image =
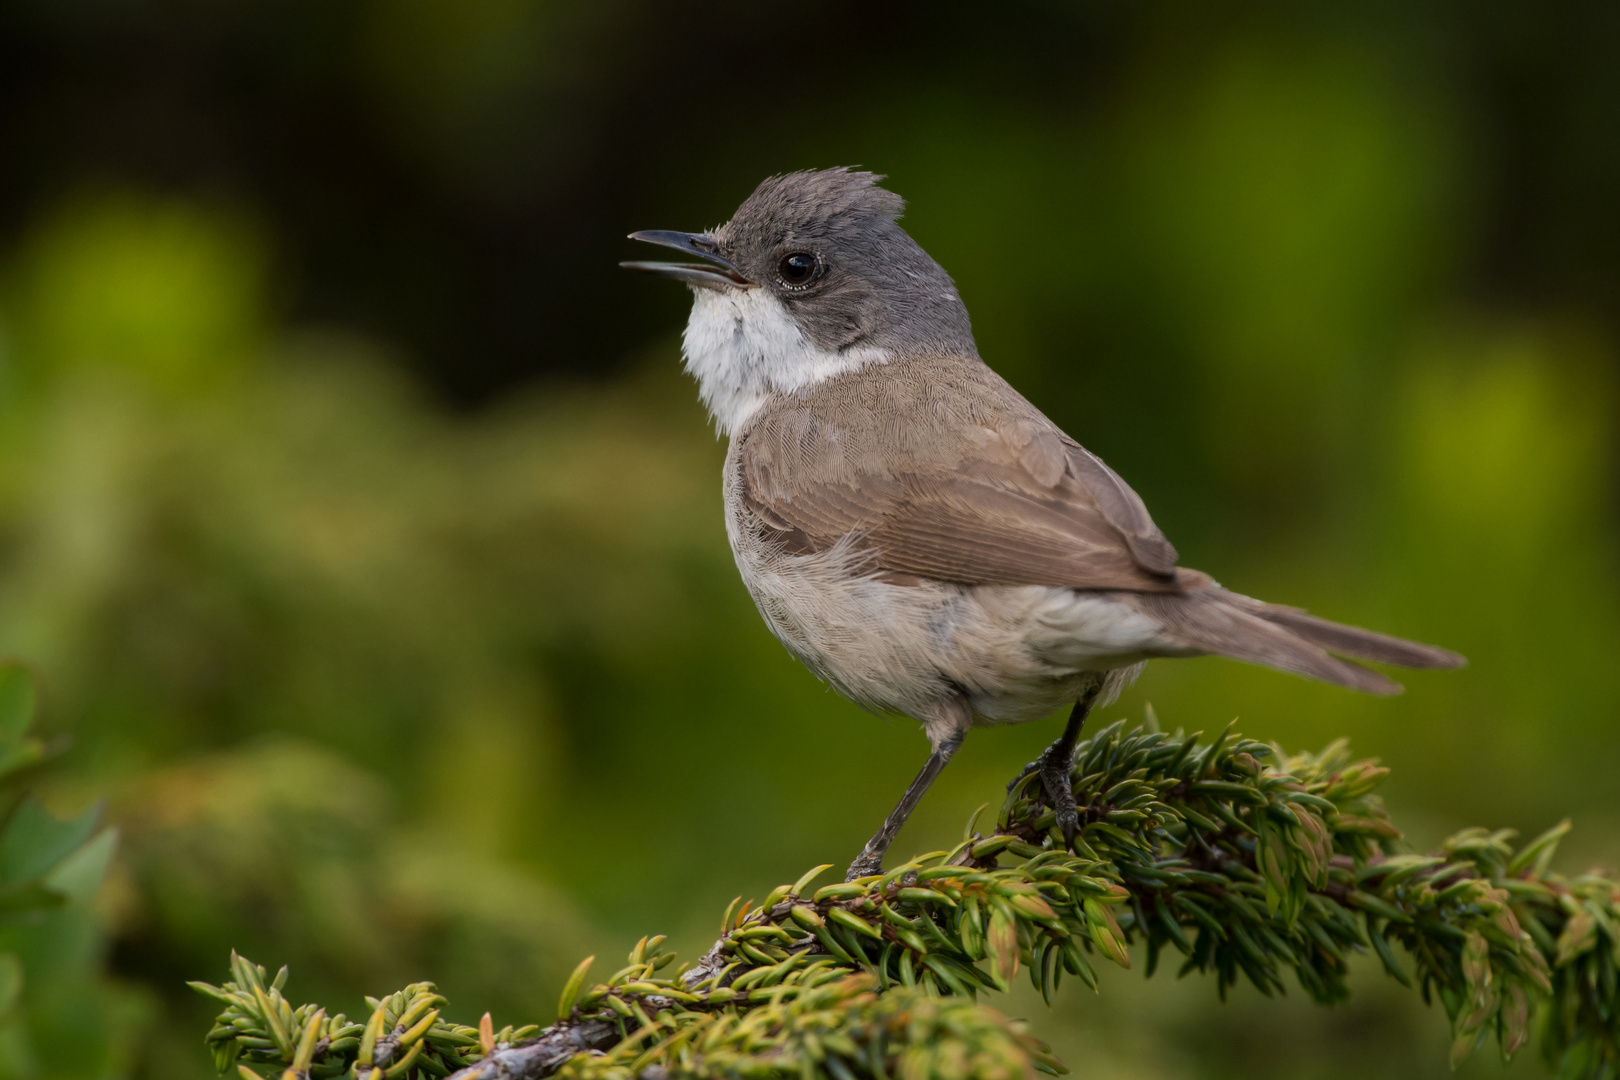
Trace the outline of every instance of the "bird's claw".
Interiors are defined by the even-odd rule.
[[[1051,746],[1037,759],[1027,764],[1008,785],[1009,792],[1032,773],[1039,773],[1048,801],[1056,812],[1056,823],[1062,832],[1067,846],[1071,848],[1080,828],[1077,804],[1072,793],[1070,770],[1073,760],[1056,760],[1061,740]]]
[[[1045,762],[1041,770],[1043,783],[1056,814],[1056,822],[1063,834],[1066,846],[1072,848],[1074,839],[1079,831],[1080,825],[1076,801],[1073,795],[1068,763]]]

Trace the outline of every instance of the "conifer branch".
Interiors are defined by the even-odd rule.
[[[586,960],[564,988],[556,1024],[492,1031],[442,1021],[443,1000],[426,982],[376,1001],[364,1027],[309,1005],[290,1008],[276,979],[237,956],[224,988],[192,984],[227,1005],[209,1039],[221,1072],[271,1063],[284,1079],[347,1074],[363,1080],[408,1076],[614,1080],[764,1076],[964,1080],[1062,1071],[1062,1066],[1019,1025],[975,1001],[980,991],[1003,990],[1023,971],[1048,1001],[1066,975],[1097,991],[1096,959],[1131,967],[1131,945],[1141,943],[1148,975],[1174,950],[1182,971],[1213,973],[1220,993],[1243,978],[1267,995],[1283,991],[1286,970],[1319,1003],[1347,998],[1348,955],[1371,949],[1392,977],[1441,1002],[1452,1022],[1454,1063],[1494,1036],[1504,1056],[1521,1049],[1539,1010],[1541,1050],[1561,1078],[1602,1077],[1620,1065],[1616,982],[1620,951],[1620,884],[1595,874],[1568,880],[1547,870],[1566,821],[1515,853],[1508,831],[1465,830],[1428,857],[1398,851],[1399,834],[1374,791],[1388,771],[1370,761],[1351,762],[1343,740],[1318,753],[1285,758],[1272,747],[1225,732],[1208,744],[1118,723],[1080,744],[1071,776],[1083,827],[1068,850],[1036,773],[1013,785],[988,836],[972,830],[954,850],[929,853],[875,877],[811,888],[822,867],[752,903],[733,902],[713,948],[695,964],[663,974],[674,959],[660,937],[641,940],[622,969],[588,988]]]

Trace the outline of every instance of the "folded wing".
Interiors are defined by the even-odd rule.
[[[772,407],[738,436],[743,499],[748,507],[803,552],[825,550],[852,533],[877,570],[974,585],[1038,585],[1155,591],[1177,591],[1176,551],[1154,524],[1140,498],[1108,467],[1065,435],[977,361],[943,379],[904,381],[890,367],[875,369],[891,378],[860,388],[865,394],[811,395]]]

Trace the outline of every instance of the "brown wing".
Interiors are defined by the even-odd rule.
[[[876,571],[972,584],[1058,586],[1178,592],[1174,549],[1154,525],[1139,497],[1098,459],[1072,441],[981,363],[933,360],[872,368],[764,409],[738,437],[734,452],[742,501],[790,551],[823,551],[847,536],[865,548]]]

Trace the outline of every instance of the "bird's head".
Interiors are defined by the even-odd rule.
[[[697,263],[634,262],[621,264],[680,280],[694,288],[698,305],[724,298],[735,302],[723,306],[773,315],[779,308],[815,350],[837,354],[853,349],[876,349],[892,356],[930,352],[976,355],[968,314],[949,275],[897,224],[905,201],[877,185],[881,176],[841,168],[792,173],[767,179],[744,201],[728,223],[704,233],[653,231],[633,233],[630,238],[671,247],[705,261]]]

